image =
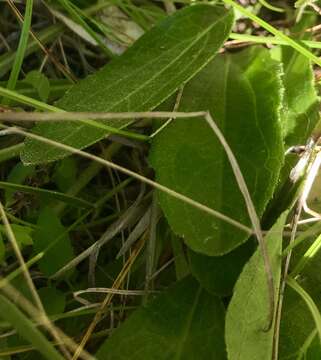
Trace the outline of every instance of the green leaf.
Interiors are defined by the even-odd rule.
[[[171,245],[173,253],[175,264],[175,268],[177,281],[182,279],[188,275],[190,271],[189,268],[185,255],[184,246],[181,240],[176,235],[172,233],[170,237],[171,239]]]
[[[257,48],[244,51],[238,54],[217,56],[206,68],[185,86],[179,111],[209,110],[223,133],[238,161],[257,211],[261,215],[274,190],[283,161],[283,147],[279,113],[282,88],[280,80],[280,65],[272,59],[266,49]],[[246,225],[250,222],[244,201],[227,158],[223,149],[213,132],[203,119],[197,118],[175,120],[156,136],[153,142],[150,159],[156,173],[156,179],[159,183],[190,197]],[[247,240],[248,235],[236,228],[163,193],[159,193],[160,204],[173,231],[184,238],[185,242],[195,251],[210,255],[219,255],[229,252]]]
[[[46,359],[51,360],[62,360],[63,358],[54,347],[38,329],[30,319],[26,316],[10,301],[4,297],[5,296],[0,295],[0,309],[1,317],[5,320],[9,322],[19,333],[22,337],[30,342]]]
[[[305,345],[309,345],[310,335],[315,329],[315,323],[309,309],[304,301],[295,291],[288,287],[287,287],[285,292],[282,315],[280,326],[279,353],[279,360],[297,360],[299,354],[306,353],[306,351],[304,351]],[[314,349],[310,351],[316,353],[321,353],[320,343],[317,331],[315,336],[318,340],[318,346],[313,345]],[[314,296],[320,299],[320,287],[318,287],[319,292],[314,292]],[[318,357],[313,359],[319,359]]]
[[[264,331],[269,323],[269,290],[261,251],[259,247],[244,268],[235,286],[233,296],[228,308],[226,319],[226,331],[225,336],[229,360],[257,359],[264,360],[271,360],[272,356],[273,332],[273,325],[269,331]],[[265,240],[267,247],[274,279],[274,283],[276,294],[280,284],[281,266],[282,235],[287,215],[287,213],[283,213],[279,219],[266,236]]]
[[[0,353],[7,350],[5,349],[8,349],[8,345],[7,340],[6,338],[2,338],[1,340],[0,338]],[[5,356],[1,356],[0,359],[3,360],[11,360],[11,356],[7,355]]]
[[[10,224],[17,242],[21,248],[25,246],[32,245],[33,241],[32,237],[33,229],[27,226],[20,225],[16,224]],[[7,234],[5,227],[2,225],[0,225],[0,230],[3,234]]]
[[[319,360],[321,357],[321,350],[320,341],[316,333],[316,331],[313,332],[314,336],[306,351],[304,352],[305,356],[305,360]]]
[[[285,112],[284,133],[287,146],[305,144],[307,139],[310,135],[319,118],[319,98],[316,91],[314,81],[314,76],[311,62],[309,59],[290,47],[284,46],[282,49],[282,61],[284,65],[284,73],[283,80],[285,88],[284,99]],[[303,31],[308,27],[313,26],[315,17],[306,16],[291,30],[295,34],[304,34],[304,38],[310,35]]]
[[[128,50],[120,57],[112,61],[96,73],[77,84],[57,103],[58,107],[70,111],[113,111],[145,111],[153,109],[174,92],[181,84],[189,79],[212,59],[229,34],[233,21],[233,12],[220,7],[207,5],[188,6],[162,21],[143,36]],[[80,149],[88,146],[98,141],[106,136],[106,130],[89,126],[82,123],[64,122],[64,124],[50,123],[36,125],[34,131],[38,134]],[[32,164],[56,160],[70,154],[65,151],[34,140],[26,140],[26,145],[22,153],[24,163]],[[108,125],[120,128],[125,126],[129,121],[108,121]]]
[[[166,292],[132,314],[103,344],[96,355],[98,359],[121,360],[133,360],[150,359],[157,360],[174,359],[178,360],[213,359],[218,360],[226,358],[224,340],[224,308],[220,300],[201,289],[195,280],[189,277],[176,284]]]
[[[77,178],[77,165],[76,161],[74,157],[68,157],[59,162],[58,162],[56,167],[52,178],[59,189],[59,190],[63,192],[67,192],[72,185],[76,182]]]
[[[54,287],[50,286],[52,287],[45,287],[38,289],[38,293],[43,304],[47,314],[52,315],[56,315],[62,313],[63,313],[66,304],[65,295],[62,291],[60,291]]]
[[[295,280],[290,276],[288,276],[287,279],[287,285],[297,292],[304,301],[310,312],[313,318],[316,327],[318,332],[318,336],[321,344],[321,317],[320,313],[316,304],[309,293]]]
[[[291,288],[287,287],[285,292],[280,331],[280,339],[279,356],[281,360],[293,360],[298,358],[298,354],[306,354],[306,358],[301,359],[319,359],[321,354],[321,349],[319,337],[316,330],[316,326],[310,311],[302,297]],[[300,280],[300,284],[310,295],[317,305],[320,312],[321,306],[321,300],[320,296],[321,290],[321,281],[320,270],[321,252],[319,251],[312,255],[306,253],[307,249],[315,244],[316,239],[307,237],[307,239],[294,249],[291,260],[292,270],[297,271],[297,266],[303,257],[306,261],[305,266],[301,268],[299,274],[296,274],[298,280]],[[315,331],[315,339],[310,347],[311,333]],[[313,357],[313,353],[318,355]]]
[[[35,90],[36,88],[39,97],[43,102],[47,101],[49,96],[50,90],[50,84],[48,79],[45,75],[38,71],[34,70],[35,71],[30,71],[26,76],[24,80],[24,82],[30,84]]]
[[[192,274],[206,290],[215,295],[220,296],[227,296],[231,294],[235,283],[245,264],[254,251],[254,244],[252,241],[248,241],[244,244],[243,244],[228,254],[221,256],[212,256],[212,257],[196,253],[190,250],[188,251],[190,262],[190,266]]]
[[[50,208],[45,208],[40,212],[37,224],[37,228],[34,233],[33,237],[34,241],[34,251],[37,253],[45,251],[45,255],[40,259],[38,263],[41,271],[48,277],[52,275],[73,258],[74,254],[68,234],[55,213]]]

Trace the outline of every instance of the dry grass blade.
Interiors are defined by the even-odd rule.
[[[78,348],[77,344],[69,337],[65,334],[57,327],[49,321],[50,322],[43,321],[43,314],[28,300],[12,286],[9,284],[1,288],[1,292],[3,292],[6,296],[8,298],[15,302],[18,305],[36,322],[34,323],[40,323],[48,332],[52,334],[54,333],[58,334],[60,341],[58,344],[62,344],[64,347],[66,344],[71,351],[76,351]],[[85,360],[94,360],[94,358],[84,350],[80,352],[80,357]]]
[[[98,250],[121,231],[130,224],[136,220],[144,209],[140,205],[142,194],[141,192],[140,194],[132,206],[116,221],[105,231],[98,241],[85,250],[81,253],[52,276],[51,279],[55,279],[57,278],[70,269],[78,265],[82,261],[88,257],[94,252]]]
[[[44,53],[61,72],[63,74],[72,82],[75,83],[77,80],[66,68],[65,66],[61,64],[51,52],[47,50],[40,40],[38,38],[36,34],[30,29],[30,34],[32,37],[36,42],[40,48]],[[18,8],[17,8],[12,0],[6,0],[8,5],[9,5],[12,10],[19,20],[20,22],[24,21],[23,17]]]
[[[279,296],[274,333],[274,341],[273,360],[278,360],[279,343],[280,329],[282,310],[284,296],[287,278],[289,270],[292,253],[292,246],[295,242],[298,226],[302,211],[307,207],[306,202],[313,183],[320,165],[320,152],[315,153],[319,140],[315,141],[313,138],[309,138],[305,151],[296,165],[292,170],[290,176],[293,182],[299,181],[301,177],[305,177],[300,192],[297,196],[296,205],[291,223],[291,235],[288,247],[286,250],[286,256],[282,280],[281,282]]]
[[[244,178],[240,168],[234,155],[230,147],[225,139],[223,134],[218,127],[209,112],[204,117],[218,138],[222,145],[227,155],[238,185],[241,192],[245,201],[248,212],[254,231],[256,237],[262,253],[269,291],[270,302],[270,314],[269,323],[267,327],[267,331],[271,328],[273,320],[275,307],[274,303],[275,295],[274,284],[271,265],[270,262],[269,257],[261,228],[260,221],[255,209],[253,202]]]
[[[97,162],[134,178],[152,187],[178,199],[225,222],[230,224],[250,235],[253,233],[252,229],[231,218],[192,199],[186,196],[158,183],[135,172],[114,163],[68,145],[63,144],[41,136],[28,132],[16,127],[9,127],[4,125],[0,125],[0,128],[4,129],[1,135],[15,134],[19,134],[26,137],[34,139],[52,146],[60,148],[69,152],[89,159]]]
[[[228,217],[212,209],[166,187],[134,172],[123,167],[106,160],[64,144],[62,144],[35,134],[27,132],[19,128],[0,125],[4,129],[4,133],[8,134],[12,133],[21,135],[32,138],[45,143],[49,145],[64,149],[73,154],[76,154],[97,162],[133,177],[140,181],[183,201],[228,223],[235,226],[249,234],[254,233],[251,229],[235,220]],[[260,230],[260,225],[253,205],[249,204],[250,195],[248,193],[242,174],[240,181],[240,171],[235,158],[224,138],[222,134],[215,131],[215,123],[213,127],[213,120],[208,113],[201,112],[193,113],[194,116],[204,116],[218,136],[228,156],[249,210],[251,219],[254,225],[255,233],[259,239],[264,239]],[[89,327],[78,349],[73,356],[73,360],[77,359],[84,348],[97,324],[100,320],[104,309],[110,302],[112,296],[110,293],[102,304],[93,321]],[[169,114],[171,118],[179,117],[187,117],[191,114],[181,113],[121,113],[125,117],[149,117],[153,118],[160,117],[168,117]],[[129,265],[134,261],[139,252],[134,252],[117,278],[113,287],[119,287],[130,267]],[[104,118],[119,118],[119,114],[108,114],[104,113]],[[61,119],[65,119],[69,117],[67,113],[60,113]],[[85,118],[92,117],[93,114],[82,114]],[[273,288],[272,277],[270,277],[269,281]],[[49,119],[53,114],[48,114]],[[80,114],[74,114],[75,118]],[[87,253],[90,255],[92,249]],[[78,257],[77,261],[82,260]]]
[[[162,118],[166,119],[185,118],[204,117],[207,113],[203,111],[191,112],[151,112],[77,112],[66,112],[62,110],[57,112],[43,112],[39,113],[31,112],[12,112],[0,113],[0,121],[10,121],[14,122],[18,121],[25,122],[46,122],[69,121],[77,121],[89,119],[98,120],[122,119],[141,118]]]
[[[116,258],[118,258],[124,255],[135,242],[140,238],[147,228],[149,224],[150,220],[151,210],[151,206],[145,213],[132,231],[118,253]]]
[[[35,286],[30,275],[28,268],[25,262],[16,239],[13,231],[7,217],[2,204],[0,200],[0,214],[11,245],[20,264],[24,277],[34,299],[36,305],[40,312],[42,321],[44,323],[50,323],[50,321],[46,314],[46,313],[39,296]],[[61,341],[59,334],[52,327],[52,335],[58,342],[62,344],[60,347],[62,352],[67,358],[71,358],[70,354]]]
[[[116,295],[131,296],[143,296],[147,293],[146,292],[145,290],[126,290],[110,288],[89,288],[87,289],[78,291],[73,293],[74,299],[78,301],[80,303],[86,306],[90,306],[94,305],[87,300],[80,296],[80,295],[94,293],[102,294],[104,293]]]
[[[78,348],[74,354],[72,360],[77,360],[82,351],[85,347],[91,336],[96,326],[103,316],[104,311],[111,301],[115,293],[108,293],[108,294],[100,306],[93,320],[89,326]],[[120,287],[128,273],[132,265],[141,251],[145,242],[144,236],[141,241],[133,251],[121,270],[112,286],[112,289],[116,289]]]

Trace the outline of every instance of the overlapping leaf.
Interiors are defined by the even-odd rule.
[[[222,7],[216,7],[208,5],[198,5],[185,8],[162,21],[137,41],[129,50],[96,73],[73,87],[56,105],[62,109],[72,111],[101,111],[105,112],[130,111],[144,111],[153,109],[174,92],[181,84],[189,79],[213,58],[229,34],[233,21],[233,12]],[[70,145],[79,149],[91,145],[106,136],[106,130],[89,126],[82,123],[66,122],[62,125],[57,123],[37,125],[34,130],[37,134]],[[22,159],[26,164],[39,163],[56,160],[67,155],[67,152],[34,140],[27,140],[26,145],[22,153]],[[108,125],[119,128],[124,126],[128,121],[108,121]]]
[[[178,283],[168,291],[149,303],[146,307],[140,308],[129,317],[100,348],[96,356],[98,360],[139,360],[144,359],[163,360],[172,359],[181,360],[209,359],[222,360],[226,359],[224,340],[224,308],[220,300],[201,289],[195,280],[189,277]]]
[[[245,266],[234,288],[234,294],[228,308],[226,319],[226,340],[228,356],[228,360],[259,359],[271,360],[272,356],[273,332],[273,325],[269,331],[265,331],[269,322],[269,289],[267,283],[267,276],[265,272],[261,251],[259,247],[250,260]],[[274,281],[276,295],[279,286],[281,270],[282,235],[287,213],[284,213],[266,236],[265,239],[270,259]]]
[[[189,254],[190,266],[192,275],[195,277],[206,290],[218,296],[227,296],[232,294],[233,288],[237,279],[249,257],[253,254],[254,248],[254,242],[249,240],[249,241],[227,254],[220,256],[208,256],[193,252],[190,249],[188,253]]]
[[[268,50],[258,48],[233,55],[218,56],[200,73],[185,86],[179,111],[210,110],[211,114],[225,136],[239,163],[255,205],[258,215],[262,213],[274,190],[283,161],[283,147],[280,123],[280,111],[282,87],[280,80],[280,65],[271,59]],[[156,178],[160,183],[180,192],[245,224],[250,225],[246,207],[227,158],[223,149],[213,132],[202,118],[192,119],[176,119],[154,139],[150,159],[156,173]],[[231,251],[247,239],[247,234],[232,226],[161,192],[159,197],[162,208],[173,231],[182,236],[187,244],[195,251],[210,255],[220,255]]]

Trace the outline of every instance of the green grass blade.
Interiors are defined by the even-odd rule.
[[[29,97],[21,94],[15,91],[10,90],[0,87],[0,95],[23,104],[30,106],[38,110],[42,110],[52,112],[65,112],[65,111],[57,107],[50,105],[38,100]],[[130,138],[141,141],[148,141],[150,137],[145,135],[128,131],[122,129],[125,125],[119,128],[114,127],[109,125],[92,120],[88,119],[79,119],[79,122],[97,129],[103,130],[109,133]],[[6,114],[4,118],[9,118],[6,120],[10,120],[10,114]],[[68,120],[68,113],[66,112],[66,120]]]
[[[18,143],[20,144],[12,145],[12,146],[1,149],[0,150],[0,163],[11,159],[19,156],[21,150],[24,146],[24,143]]]
[[[50,190],[23,185],[0,181],[0,188],[13,190],[25,193],[28,193],[37,195],[44,196],[49,199],[49,198],[65,202],[71,205],[78,207],[84,207],[88,208],[93,206],[92,203],[82,199],[59,192],[52,190]]]
[[[14,91],[0,87],[0,96],[2,96],[20,103],[25,105],[30,106],[38,110],[51,111],[55,112],[60,111],[61,111],[59,108],[49,105],[41,101],[32,98],[21,94],[15,91]]]
[[[32,344],[46,359],[51,360],[63,360],[63,358],[57,351],[54,347],[45,337],[34,325],[12,302],[7,299],[2,295],[0,295],[0,313],[2,318],[7,321],[18,331],[21,336]]]
[[[17,52],[14,61],[11,73],[6,87],[10,90],[14,89],[20,73],[27,46],[30,27],[31,25],[32,18],[33,0],[27,0],[26,3],[25,15],[20,38]],[[8,100],[4,100],[4,104],[8,104]]]
[[[232,0],[222,0],[227,4],[235,8],[241,13],[258,24],[281,40],[282,40],[299,52],[308,58],[317,65],[321,66],[321,59],[320,59],[295,40],[292,39],[271,25],[252,13],[241,6]]]
[[[275,36],[261,36],[245,34],[231,33],[229,37],[234,40],[238,40],[246,42],[251,42],[261,44],[283,45],[287,46],[291,46],[288,42],[283,39],[278,38]],[[309,40],[301,40],[302,44],[308,47],[317,49],[321,49],[321,42],[317,41]]]
[[[38,39],[43,45],[48,43],[52,41],[59,36],[62,32],[65,27],[61,24],[55,24],[43,30],[38,33]],[[17,51],[9,51],[4,54],[0,56],[0,78],[4,76],[12,68],[12,64],[17,55]],[[39,45],[37,41],[30,37],[25,51],[25,56],[29,56],[35,52],[39,49]]]
[[[82,26],[85,31],[86,32],[95,40],[107,57],[112,58],[114,57],[114,55],[108,48],[104,43],[97,33],[91,28],[78,12],[78,8],[72,3],[67,0],[58,0],[59,2],[66,10],[75,21]]]
[[[155,108],[178,89],[181,84],[189,80],[211,60],[227,38],[234,21],[233,11],[227,11],[222,7],[200,4],[192,7],[187,7],[164,19],[139,39],[122,55],[113,60],[93,75],[83,80],[73,87],[57,104],[61,108],[71,111],[119,112],[124,111],[149,111]],[[63,127],[58,124],[38,124],[34,130],[38,134],[79,149],[87,147],[106,137],[109,132],[102,129],[91,129],[83,124],[70,123],[66,122]],[[25,163],[37,163],[54,161],[70,154],[65,151],[28,139],[21,157]],[[128,125],[128,121],[115,120],[107,122],[109,126],[120,128]]]

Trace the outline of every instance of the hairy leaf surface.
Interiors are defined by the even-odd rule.
[[[267,49],[256,48],[233,55],[218,56],[200,73],[185,86],[179,110],[184,111],[210,110],[211,114],[223,133],[237,159],[247,184],[258,214],[261,215],[274,190],[283,161],[283,147],[280,123],[281,84],[279,64],[271,59]],[[233,173],[222,146],[204,119],[197,118],[175,120],[155,137],[152,146],[150,161],[156,172],[157,181],[202,203],[246,225],[251,225],[243,198],[239,190]],[[160,204],[174,232],[183,237],[186,243],[195,251],[210,255],[219,255],[229,252],[247,240],[247,234],[235,227],[219,220],[197,209],[163,193],[159,193]]]
[[[272,356],[273,332],[273,325],[269,331],[264,331],[269,323],[269,297],[267,281],[267,276],[264,270],[263,257],[259,247],[250,260],[245,266],[235,286],[233,296],[228,308],[226,319],[226,340],[228,356],[229,360],[255,359],[270,360]],[[276,294],[279,286],[281,271],[281,261],[282,239],[283,228],[286,220],[286,212],[279,219],[266,236],[265,241],[268,249],[274,280]]]
[[[68,111],[121,112],[128,111],[147,111],[153,109],[174,92],[181,84],[189,79],[213,58],[229,34],[233,21],[233,12],[222,7],[216,7],[208,5],[198,5],[185,8],[162,21],[150,31],[140,38],[131,48],[118,58],[112,61],[95,74],[78,83],[58,102],[57,106]],[[65,122],[63,123],[39,124],[34,130],[38,134],[56,141],[81,149],[95,143],[107,135],[106,130],[89,126],[83,123]],[[53,161],[70,154],[62,149],[46,145],[38,141],[28,139],[22,154],[22,160],[29,164]],[[107,122],[109,126],[120,128],[126,125],[128,121],[115,120]]]

